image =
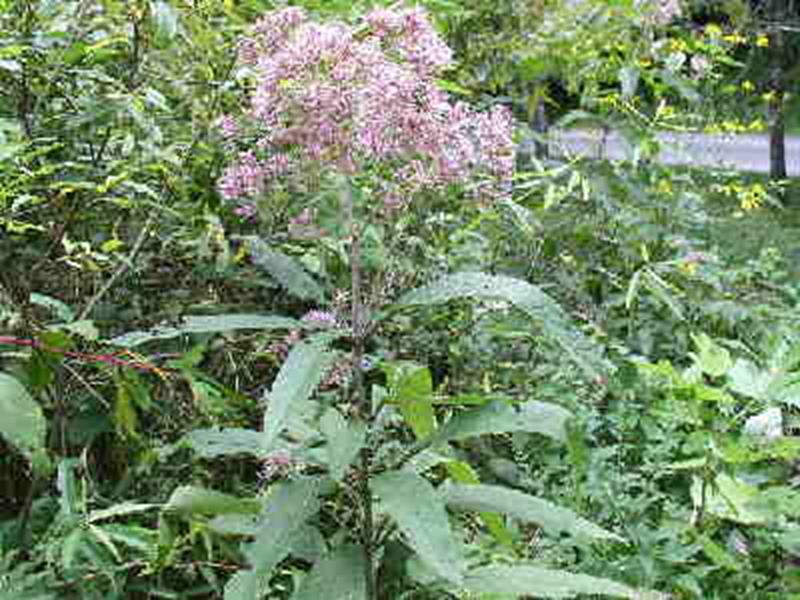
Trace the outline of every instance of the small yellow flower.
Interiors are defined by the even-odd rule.
[[[671,181],[667,179],[660,179],[656,187],[656,192],[660,194],[669,196],[673,194],[673,189]]]
[[[671,50],[675,52],[684,52],[688,49],[687,45],[685,41],[680,39],[672,39],[670,45]]]
[[[743,91],[748,92],[753,91],[755,88],[754,84],[750,81],[746,80],[742,82],[741,87]]]
[[[771,102],[775,99],[776,95],[774,91],[770,91],[765,93],[761,95],[762,100],[766,102]]]
[[[766,35],[762,34],[756,37],[756,46],[759,47],[765,48],[769,47],[769,39]]]
[[[762,202],[760,198],[752,194],[747,194],[742,197],[740,205],[743,211],[748,212],[756,209],[760,207]]]
[[[706,35],[713,39],[721,37],[722,33],[722,29],[718,26],[714,24],[706,24],[705,31]]]
[[[741,35],[741,34],[737,32],[733,32],[733,33],[723,36],[723,40],[731,44],[736,45],[746,42],[746,38]]]

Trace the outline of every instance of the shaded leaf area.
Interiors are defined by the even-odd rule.
[[[297,260],[269,246],[263,241],[254,237],[245,238],[246,246],[251,255],[254,264],[268,273],[276,280],[292,295],[302,300],[310,300],[320,304],[325,303],[325,294],[323,289],[307,272]]]
[[[482,300],[505,300],[531,317],[549,338],[560,345],[561,349],[569,356],[592,378],[602,377],[608,373],[610,366],[603,358],[603,349],[583,335],[575,326],[556,302],[535,285],[511,277],[474,272],[468,272],[449,275],[432,284],[405,294],[399,301],[400,306],[422,305],[442,303],[461,298],[472,298]]]

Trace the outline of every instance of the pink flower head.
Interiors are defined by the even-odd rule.
[[[322,166],[345,175],[371,172],[380,188],[395,190],[404,199],[422,190],[463,183],[474,177],[498,180],[497,190],[507,189],[513,171],[514,151],[511,114],[501,106],[480,114],[464,103],[453,104],[436,83],[435,75],[451,64],[452,55],[423,9],[375,9],[365,17],[365,27],[355,28],[340,22],[315,23],[299,8],[289,8],[266,14],[240,47],[258,80],[251,97],[248,133],[256,132],[257,140],[252,151],[243,153],[225,171],[218,185],[222,197],[231,199],[263,193],[277,179],[300,178]],[[223,118],[220,127],[236,139],[238,122]],[[240,136],[242,141],[252,145],[252,141]],[[487,194],[494,184],[486,183]]]
[[[332,328],[337,327],[338,322],[334,313],[328,311],[316,310],[311,310],[304,315],[301,319],[302,322],[312,323],[321,327]]]

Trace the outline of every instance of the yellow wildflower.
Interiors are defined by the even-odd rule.
[[[754,90],[755,88],[754,84],[750,81],[746,80],[742,82],[741,87],[745,92],[749,92]]]
[[[713,39],[721,37],[722,33],[722,29],[718,25],[714,24],[706,24],[705,31],[706,35]]]
[[[765,48],[769,47],[769,39],[766,35],[762,34],[756,37],[756,46],[760,47]]]
[[[731,44],[736,45],[744,43],[747,40],[741,34],[737,32],[733,32],[733,33],[723,36],[723,40]]]
[[[660,194],[669,196],[673,194],[673,189],[671,181],[667,179],[660,179],[656,187],[656,192]]]

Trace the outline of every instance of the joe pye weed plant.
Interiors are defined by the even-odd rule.
[[[553,534],[570,534],[576,543],[623,540],[571,512],[512,488],[483,484],[459,448],[469,437],[527,431],[565,441],[570,413],[559,406],[488,393],[467,398],[438,396],[428,366],[368,353],[379,329],[415,307],[462,299],[491,300],[526,315],[591,377],[600,378],[607,367],[594,345],[574,328],[558,306],[535,286],[506,276],[472,272],[448,274],[436,282],[402,294],[386,293],[393,257],[392,225],[447,193],[491,211],[493,202],[511,193],[514,159],[511,115],[500,105],[482,113],[451,99],[436,83],[452,57],[422,9],[376,9],[356,23],[316,22],[300,8],[285,8],[263,16],[238,48],[243,75],[252,85],[247,111],[220,119],[220,130],[232,158],[219,183],[219,191],[241,214],[259,221],[262,235],[246,239],[248,251],[292,294],[328,310],[303,321],[277,317],[262,320],[263,326],[301,330],[266,395],[262,430],[229,428],[192,431],[185,440],[203,458],[253,454],[265,464],[265,483],[257,498],[245,500],[191,485],[177,488],[162,512],[161,545],[166,562],[181,519],[214,534],[241,536],[246,565],[225,586],[225,600],[252,600],[274,594],[271,584],[279,564],[312,565],[296,569],[287,593],[294,599],[403,597],[423,587],[436,597],[569,597],[585,593],[634,598],[652,596],[612,581],[550,569],[532,564],[518,525],[528,521]],[[332,251],[345,267],[350,290],[333,301],[320,281]],[[280,253],[276,245],[291,236],[303,238],[317,253],[303,262]],[[464,536],[457,512],[476,512],[487,534]],[[383,260],[366,260],[365,244],[387,247]],[[335,372],[341,384],[331,392],[320,393]]]

